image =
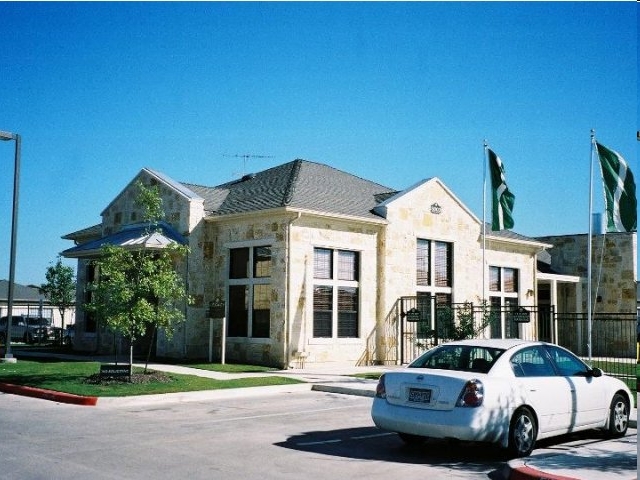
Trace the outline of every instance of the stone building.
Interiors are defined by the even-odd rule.
[[[620,356],[636,358],[636,336],[634,331],[637,315],[637,232],[603,233],[605,229],[597,228],[592,236],[591,258],[592,270],[590,283],[588,272],[588,234],[547,236],[537,239],[554,246],[540,257],[539,270],[553,273],[539,274],[538,304],[557,299],[560,304],[556,311],[560,313],[577,312],[572,316],[556,316],[554,327],[557,337],[564,346],[581,355],[587,355],[587,345],[592,344],[592,354],[598,356]],[[587,326],[587,303],[589,286],[592,299],[591,326]],[[592,339],[586,338],[589,327],[592,331]]]
[[[127,245],[143,243],[151,249],[175,240],[187,244],[191,252],[181,268],[193,303],[184,307],[185,319],[170,340],[160,333],[154,346],[157,356],[219,360],[225,338],[225,360],[285,367],[325,363],[355,364],[398,361],[399,330],[391,327],[399,300],[406,297],[431,298],[442,304],[480,303],[485,297],[495,309],[537,304],[539,283],[556,286],[546,302],[555,306],[563,303],[573,310],[581,272],[538,271],[538,258],[553,246],[550,240],[528,238],[509,231],[487,232],[483,243],[483,223],[437,178],[426,179],[400,192],[319,163],[297,160],[220,185],[211,187],[177,181],[145,167],[103,211],[101,224],[64,236],[77,244],[62,254],[78,260],[77,350],[113,352],[115,337],[82,307],[87,300],[85,285],[97,277],[90,262],[104,243]],[[144,236],[139,224],[141,216],[134,203],[138,181],[159,187],[165,212],[165,224],[154,240]],[[512,326],[503,318],[481,335],[538,337],[538,317],[531,322]],[[211,302],[224,300],[225,330],[220,320],[207,318]],[[572,290],[556,288],[558,284],[572,284]]]
[[[635,313],[637,300],[636,290],[637,270],[637,233],[597,233],[592,236],[592,270],[591,293],[594,300],[595,312],[620,313]],[[572,303],[573,311],[587,312],[587,278],[588,234],[580,235],[563,235],[539,237],[538,240],[553,245],[547,258],[551,269],[579,279],[579,298],[575,292],[565,297]]]

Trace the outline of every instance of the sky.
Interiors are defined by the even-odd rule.
[[[592,128],[598,141],[622,154],[638,179],[638,5],[634,2],[348,2],[201,2],[121,3],[1,2],[0,13],[0,130],[21,134],[22,139],[15,282],[40,285],[60,252],[73,246],[63,235],[100,223],[102,211],[145,166],[180,181],[213,186],[299,158],[322,163],[400,191],[426,178],[439,177],[478,218],[483,218],[484,141],[502,158],[509,187],[515,196],[513,231],[530,237],[588,232]],[[9,277],[14,142],[0,142],[0,279]],[[602,182],[594,168],[594,212],[602,211]]]

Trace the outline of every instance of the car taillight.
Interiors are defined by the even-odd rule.
[[[483,404],[484,392],[484,388],[482,382],[474,378],[466,383],[458,399],[457,406],[462,407],[478,407]]]
[[[386,398],[386,391],[384,379],[385,375],[383,374],[382,374],[379,379],[376,389],[375,397],[379,398]]]

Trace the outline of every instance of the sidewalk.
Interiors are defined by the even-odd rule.
[[[56,401],[88,405],[95,405],[99,408],[118,408],[176,402],[202,401],[258,395],[279,394],[309,390],[369,397],[374,397],[377,381],[351,376],[357,373],[385,372],[394,367],[346,367],[340,366],[282,370],[269,372],[232,374],[198,369],[182,366],[154,363],[147,366],[151,370],[193,375],[220,380],[271,375],[294,378],[305,383],[292,385],[242,388],[127,397],[79,397],[24,387],[11,390],[6,389],[7,384],[0,384],[0,391],[43,398]],[[602,441],[598,438],[537,449],[528,458],[508,461],[499,473],[501,480],[637,480],[637,433],[631,432],[623,438]],[[637,429],[637,409],[632,410],[629,424],[631,429]],[[92,361],[110,363],[113,358],[91,357]],[[145,366],[135,362],[133,366]],[[83,398],[88,403],[82,403]]]

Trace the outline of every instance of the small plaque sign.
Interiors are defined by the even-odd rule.
[[[225,305],[224,300],[218,299],[209,303],[209,306],[207,310],[207,318],[225,318]]]
[[[530,312],[526,309],[523,307],[518,307],[512,314],[512,318],[515,323],[529,323],[530,321]]]
[[[409,322],[417,322],[421,321],[421,311],[416,308],[411,308],[410,310],[406,312],[406,321]]]
[[[131,364],[100,364],[100,374],[101,378],[114,377],[118,378],[131,376]]]

